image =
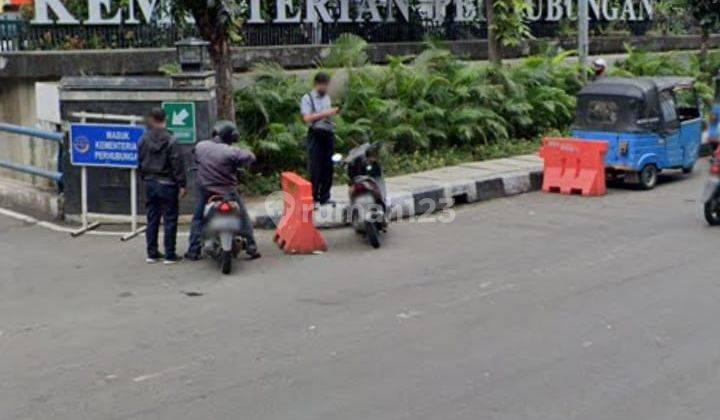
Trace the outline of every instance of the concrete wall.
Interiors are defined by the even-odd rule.
[[[35,89],[35,80],[17,79],[10,83],[0,83],[0,121],[20,125],[33,126],[37,124]],[[57,166],[57,145],[50,142],[32,139],[22,136],[0,132],[0,159],[10,160],[15,163],[29,164],[47,169],[55,170]],[[51,188],[54,184],[50,181],[43,178],[27,175],[12,171],[0,169],[0,177],[6,177],[30,183],[36,186],[47,188]]]
[[[0,53],[0,82],[6,79],[27,78],[57,80],[62,76],[79,75],[127,75],[156,74],[160,65],[176,61],[174,49],[137,49],[133,50],[119,50],[41,51]],[[250,47],[233,49],[233,61],[236,71],[245,71],[258,61],[274,61],[286,68],[312,68],[329,50],[328,45],[293,45],[273,47]],[[607,37],[591,39],[591,54],[623,53],[626,42],[652,51],[700,49],[700,37],[692,35],[682,36],[652,37]],[[389,43],[371,44],[369,51],[370,59],[376,63],[385,63],[389,55],[399,56],[419,53],[424,47],[424,43]],[[483,60],[487,58],[487,42],[483,40],[445,42],[445,45],[459,57],[471,60]],[[575,39],[545,40],[531,40],[526,48],[507,51],[505,55],[510,58],[521,56],[525,53],[538,51],[544,43],[554,42],[566,49],[575,49]],[[714,49],[720,47],[720,35],[714,35],[709,42]]]
[[[70,77],[62,79],[60,95],[62,119],[66,121],[78,121],[71,114],[82,111],[101,114],[135,115],[143,117],[151,108],[160,106],[162,102],[194,102],[196,111],[196,133],[198,141],[210,138],[212,129],[217,117],[216,100],[214,84],[206,88],[173,88],[169,79],[156,77],[107,77],[79,78]],[[88,206],[90,212],[109,214],[130,214],[130,171],[125,169],[99,168],[88,168]],[[72,215],[79,214],[81,210],[80,187],[80,168],[71,165],[67,154],[64,161],[65,191],[65,214]],[[191,168],[193,144],[181,144],[180,148],[184,156],[187,168]],[[191,196],[181,201],[181,210],[184,215],[193,211],[193,190]],[[194,171],[188,171],[188,185],[194,185]],[[141,182],[138,187],[139,197],[144,197],[144,186]],[[144,212],[144,200],[139,199],[139,211]]]

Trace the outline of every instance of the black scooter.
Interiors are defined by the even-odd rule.
[[[246,248],[245,240],[240,236],[241,226],[238,203],[230,196],[220,196],[216,195],[209,198],[204,210],[205,224],[203,235],[203,250],[206,255],[217,261],[223,274],[229,274],[232,269],[232,261],[237,258],[238,254]]]
[[[382,169],[379,163],[379,152],[383,142],[374,143],[365,143],[351,150],[345,159],[339,154],[333,155],[333,161],[346,167],[349,180],[349,194],[350,204],[349,213],[352,225],[356,232],[365,235],[373,248],[380,248],[380,232],[386,232],[388,225],[388,213],[385,182]]]
[[[212,195],[207,201],[204,208],[204,225],[201,238],[202,248],[202,254],[217,262],[223,274],[228,274],[232,271],[233,261],[240,253],[246,249],[246,240],[240,235],[241,229],[241,222],[238,203],[232,195]],[[245,169],[240,168],[235,172],[239,181],[246,173]],[[191,171],[198,171],[195,167]]]

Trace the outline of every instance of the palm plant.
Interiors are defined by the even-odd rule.
[[[258,158],[259,171],[270,172],[280,169],[293,168],[302,164],[302,157],[298,152],[298,138],[302,138],[306,129],[300,120],[297,111],[299,98],[307,91],[305,82],[296,76],[289,76],[279,65],[271,63],[260,63],[253,68],[254,74],[253,82],[235,92],[237,121],[245,144],[254,151]]]
[[[363,38],[353,34],[343,33],[332,43],[328,53],[325,57],[319,60],[318,65],[322,67],[334,68],[339,67],[360,67],[368,64],[367,43]]]

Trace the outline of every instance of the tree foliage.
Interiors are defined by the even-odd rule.
[[[528,18],[533,6],[527,0],[486,0],[485,5],[485,10],[488,28],[488,52],[489,60],[498,65],[502,59],[502,47],[519,47],[525,40],[533,38],[529,27]]]
[[[626,59],[618,61],[610,73],[615,76],[688,76],[697,78],[695,86],[704,104],[708,110],[712,104],[714,95],[713,88],[713,78],[720,70],[720,52],[715,51],[709,54],[704,60],[696,54],[680,53],[651,53],[626,45],[628,55]]]
[[[720,0],[687,0],[687,5],[695,19],[699,22],[701,29],[702,44],[700,54],[701,64],[704,68],[707,64],[709,45],[709,36],[712,31],[720,28]]]
[[[194,18],[198,32],[206,40],[212,43],[229,37],[234,43],[239,43],[241,39],[239,30],[244,22],[244,15],[247,9],[247,2],[232,0],[175,0],[167,3],[176,23],[185,23],[185,17],[189,14]]]
[[[720,27],[720,0],[686,0],[686,4],[690,9],[692,14],[702,27],[707,29],[709,31]]]
[[[239,30],[244,22],[244,15],[247,7],[246,2],[235,0],[175,0],[170,3],[176,21],[183,22],[189,13],[194,19],[197,30],[201,37],[210,43],[210,52],[216,74],[218,115],[221,119],[234,120],[235,116],[235,110],[232,81],[233,67],[231,53],[231,44],[240,42],[241,38]]]
[[[518,47],[523,41],[533,38],[528,23],[528,16],[532,9],[532,4],[524,0],[492,0],[494,9],[494,22],[492,22],[496,38],[503,46],[510,47]]]

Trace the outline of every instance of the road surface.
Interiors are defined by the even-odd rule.
[[[265,258],[242,264],[233,276],[224,277],[207,261],[169,267],[144,265],[142,239],[124,244],[113,238],[87,236],[77,239],[0,217],[0,419],[330,420],[455,420],[547,420],[720,419],[720,229],[707,228],[698,220],[695,201],[705,174],[705,165],[691,179],[675,175],[650,192],[614,189],[604,198],[583,198],[535,193],[458,208],[453,223],[394,223],[381,251],[372,250],[347,229],[324,231],[332,251],[323,255],[284,257],[272,247],[269,231],[259,234]]]

